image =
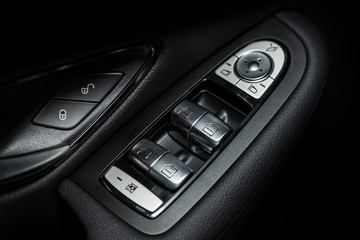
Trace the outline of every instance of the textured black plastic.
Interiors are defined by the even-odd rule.
[[[13,182],[17,182],[25,179],[38,173],[52,165],[60,158],[66,154],[70,150],[70,146],[64,146],[53,149],[46,150],[26,155],[11,158],[0,161],[0,186],[2,191],[5,186]]]

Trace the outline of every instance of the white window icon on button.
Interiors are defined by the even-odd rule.
[[[165,165],[161,170],[161,171],[166,177],[171,178],[177,171],[177,170],[174,166],[170,165]]]
[[[213,124],[214,123],[208,123],[210,124],[206,124],[204,128],[202,130],[207,134],[210,136],[212,136],[218,131],[218,127]]]
[[[254,94],[258,92],[257,88],[256,88],[252,85],[248,88],[253,94],[254,92]]]

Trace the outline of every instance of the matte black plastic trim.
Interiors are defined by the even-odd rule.
[[[40,172],[57,162],[57,160],[67,153],[70,149],[69,145],[58,148],[47,150],[37,152],[21,156],[10,158],[0,160],[0,185],[1,187],[5,185],[23,180]]]

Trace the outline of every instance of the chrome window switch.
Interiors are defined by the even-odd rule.
[[[133,147],[129,154],[129,158],[144,172],[149,176],[170,190],[175,190],[182,185],[191,174],[192,170],[188,167],[181,161],[175,156],[167,150],[159,145],[147,139],[142,139]]]

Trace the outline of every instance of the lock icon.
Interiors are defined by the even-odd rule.
[[[61,109],[59,112],[59,118],[62,122],[63,121],[66,119],[67,115],[67,113],[65,109]]]

